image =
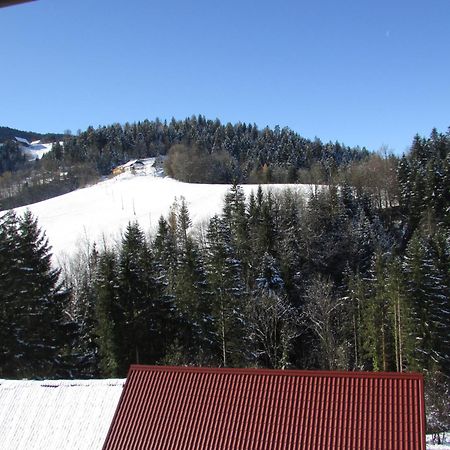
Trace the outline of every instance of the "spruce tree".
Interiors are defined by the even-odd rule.
[[[446,362],[449,351],[448,328],[449,319],[448,298],[449,289],[445,281],[445,277],[440,269],[429,239],[421,235],[420,231],[416,231],[409,243],[405,255],[403,269],[407,279],[406,283],[407,295],[413,309],[414,332],[416,337],[416,347],[415,358],[421,369],[431,369],[435,366],[442,367]]]
[[[22,218],[18,218],[12,213],[3,218],[0,227],[0,244],[2,248],[0,263],[1,268],[0,279],[2,298],[2,321],[6,326],[8,335],[2,345],[2,370],[4,376],[19,377],[51,377],[67,375],[67,364],[70,353],[70,344],[73,337],[74,328],[63,312],[67,302],[68,294],[62,287],[59,280],[60,271],[52,267],[50,249],[45,235],[39,228],[37,222],[30,212],[26,212]]]
[[[211,315],[211,300],[209,295],[204,266],[198,247],[192,238],[188,236],[180,248],[175,288],[175,304],[178,318],[176,328],[180,345],[184,353],[184,363],[207,364],[211,359],[211,353],[214,327]]]
[[[389,304],[386,293],[385,278],[386,280],[386,269],[383,255],[378,251],[374,257],[367,281],[368,281],[368,292],[363,305],[363,312],[362,317],[364,326],[363,329],[363,349],[366,360],[371,370],[378,371],[384,371],[393,370],[395,366],[392,356],[393,352],[392,348],[393,344],[391,322],[389,319]]]
[[[210,358],[211,343],[213,339],[212,334],[211,307],[207,290],[206,276],[203,263],[198,246],[188,231],[192,223],[190,218],[189,211],[185,200],[182,196],[179,206],[175,210],[176,223],[174,223],[175,235],[169,242],[166,251],[171,249],[170,242],[174,242],[177,246],[172,249],[177,252],[171,256],[174,261],[174,288],[173,292],[175,309],[177,314],[176,333],[178,341],[178,349],[183,351],[184,360],[178,363],[190,363],[195,362],[199,364],[207,363]]]
[[[68,308],[67,306],[66,311],[70,316],[76,326],[76,331],[75,340],[72,345],[74,362],[76,366],[76,376],[81,377],[97,377],[99,374],[98,368],[99,364],[99,354],[95,331],[97,324],[95,310],[97,296],[95,283],[99,254],[94,243],[92,248],[88,245],[85,252],[79,252],[72,260],[70,266],[70,272],[65,274],[64,284],[69,288],[71,293]]]
[[[344,332],[347,337],[347,341],[351,350],[349,356],[350,367],[356,370],[363,370],[367,367],[364,355],[365,327],[363,318],[368,295],[367,281],[363,279],[363,277],[358,270],[356,273],[349,273],[348,276],[346,296],[343,298],[344,302],[344,314],[347,319],[343,325]]]
[[[135,363],[139,364],[146,360],[145,353],[149,344],[149,332],[150,324],[145,322],[152,319],[148,318],[149,306],[146,296],[147,291],[143,257],[145,253],[147,244],[142,231],[137,222],[128,224],[122,242],[119,260],[118,283],[118,305],[121,312],[121,319],[119,323],[120,335],[120,359],[119,368],[120,373],[125,374],[130,364]]]
[[[393,258],[387,265],[386,269],[385,286],[385,293],[389,307],[388,312],[391,323],[390,328],[392,330],[393,348],[395,364],[392,369],[399,372],[407,370],[417,370],[413,357],[415,343],[413,336],[413,325],[411,315],[411,306],[408,301],[406,290],[406,284],[402,269],[400,258]]]
[[[212,314],[214,323],[219,360],[224,367],[242,365],[245,357],[245,350],[244,339],[245,335],[244,310],[244,286],[242,280],[241,262],[237,257],[232,241],[230,229],[225,222],[215,215],[210,221],[208,229],[208,245],[206,257],[207,278],[212,300]]]
[[[284,287],[284,283],[276,260],[266,252],[259,267],[259,274],[256,280],[256,286],[247,304],[249,336],[252,347],[252,354],[256,364],[272,368],[288,368],[290,361],[290,356],[294,339],[299,335],[299,317],[297,311],[290,303],[287,298]]]
[[[254,264],[251,260],[251,247],[249,237],[248,215],[246,209],[245,195],[241,186],[234,183],[225,196],[223,210],[223,218],[230,228],[233,244],[238,258],[241,262],[242,266],[242,275],[247,286],[249,284],[250,274],[250,267]]]
[[[116,254],[112,250],[107,250],[99,255],[94,285],[96,294],[95,314],[96,322],[95,334],[100,358],[99,366],[100,372],[104,377],[117,377],[123,374],[119,372],[120,361],[119,360],[120,356],[119,352],[120,340],[119,330],[123,319],[122,312],[119,308],[118,297],[118,272]]]
[[[284,193],[280,209],[282,213],[280,233],[280,237],[277,245],[279,257],[280,271],[285,284],[286,293],[291,302],[299,303],[303,281],[303,274],[305,258],[299,237],[300,229],[302,201],[300,197],[289,190]]]
[[[121,317],[118,323],[119,345],[119,373],[125,375],[131,363],[154,363],[164,356],[170,337],[170,313],[172,306],[161,298],[160,286],[156,277],[156,269],[152,255],[142,231],[137,223],[129,223],[123,238],[119,257],[118,276],[118,307]]]
[[[27,309],[23,317],[27,324],[27,329],[23,341],[28,342],[27,352],[29,359],[26,365],[31,364],[31,372],[40,372],[45,376],[56,376],[64,366],[64,355],[71,350],[67,348],[69,335],[73,332],[73,325],[63,313],[67,303],[68,293],[62,286],[59,280],[61,270],[52,268],[50,248],[45,235],[39,228],[36,220],[30,212],[26,212],[19,223],[19,243],[21,263],[20,270],[21,274],[20,278],[24,295],[23,299]]]
[[[158,276],[158,281],[162,284],[165,297],[169,300],[174,300],[175,291],[175,282],[177,263],[178,258],[176,224],[176,218],[172,217],[171,224],[163,217],[161,216],[158,223],[158,227],[156,236],[154,240],[154,254]]]
[[[23,325],[20,321],[18,313],[21,307],[21,301],[19,296],[20,288],[20,282],[18,275],[20,261],[18,255],[19,238],[18,231],[18,218],[12,211],[0,217],[0,377],[14,376],[16,369],[16,363],[15,356],[20,353],[20,344],[17,338],[17,334]]]

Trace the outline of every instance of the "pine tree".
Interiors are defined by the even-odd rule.
[[[407,297],[405,280],[403,274],[400,260],[394,257],[387,265],[385,283],[385,293],[389,308],[388,312],[391,322],[390,329],[392,330],[393,346],[395,362],[395,370],[398,372],[409,370],[417,369],[413,359],[413,355],[415,343],[413,337],[413,326],[411,318],[411,308]]]
[[[50,248],[44,233],[38,228],[37,220],[27,211],[19,223],[19,244],[21,263],[20,267],[22,288],[24,292],[24,300],[27,310],[24,318],[27,324],[26,338],[21,340],[28,342],[27,352],[28,356],[27,364],[31,366],[30,371],[35,373],[41,371],[42,375],[51,376],[57,375],[59,369],[64,367],[64,352],[68,352],[69,335],[73,333],[73,324],[62,314],[67,303],[68,292],[64,290],[59,280],[61,270],[52,268]]]
[[[18,313],[21,305],[20,299],[18,295],[20,291],[20,281],[18,277],[19,266],[20,262],[18,256],[19,235],[18,234],[18,218],[12,211],[0,217],[0,376],[5,377],[14,375],[16,370],[16,365],[15,356],[20,353],[20,344],[17,339],[17,333],[22,325],[20,322]]]
[[[95,335],[100,357],[99,368],[103,377],[116,377],[123,374],[119,371],[120,364],[119,357],[120,337],[119,333],[122,317],[122,312],[119,308],[118,297],[118,272],[116,256],[113,251],[106,251],[99,255],[97,268],[95,276],[95,287],[96,295],[95,314],[96,322]]]
[[[0,228],[0,244],[2,248],[0,284],[2,284],[2,321],[8,321],[6,344],[2,343],[3,375],[15,377],[34,377],[39,376],[52,377],[65,374],[70,351],[69,346],[75,330],[63,313],[69,295],[62,287],[59,281],[60,270],[52,268],[50,249],[44,233],[40,229],[30,212],[26,212],[23,217],[18,219],[13,213],[3,218]]]
[[[418,230],[411,239],[406,250],[403,269],[407,279],[406,286],[408,299],[413,309],[413,319],[417,350],[414,356],[421,369],[432,369],[434,365],[441,368],[445,363],[449,354],[448,333],[449,311],[448,307],[449,289],[445,282],[445,278],[440,269],[428,238],[423,237]]]
[[[391,321],[389,319],[389,304],[386,292],[386,264],[383,255],[378,251],[374,257],[370,272],[369,285],[369,294],[364,306],[364,314],[363,318],[365,327],[364,342],[364,348],[367,356],[371,361],[372,370],[377,371],[384,371],[393,370],[395,366],[393,359],[393,345]]]
[[[154,253],[157,269],[159,282],[164,286],[164,295],[169,300],[174,300],[175,280],[178,256],[176,230],[176,218],[172,217],[171,224],[161,216],[158,223],[158,228],[156,236],[154,240]]]
[[[281,223],[279,236],[280,236],[277,246],[278,250],[280,269],[281,275],[284,281],[286,293],[291,302],[299,303],[303,281],[303,269],[305,258],[299,236],[300,232],[300,218],[302,203],[301,198],[288,190],[284,195],[280,209],[282,213]]]
[[[184,352],[184,363],[204,364],[211,360],[210,351],[214,340],[213,333],[214,326],[211,314],[211,302],[207,284],[204,266],[198,247],[192,238],[188,236],[180,249],[175,288],[175,303],[178,314],[177,334],[179,338],[180,346]]]
[[[349,355],[350,365],[354,370],[363,370],[366,366],[364,355],[364,320],[363,322],[364,307],[368,297],[366,282],[358,271],[348,275],[347,288],[347,296],[343,297],[344,303],[344,313],[347,319],[343,325],[344,332],[347,337],[351,351]]]
[[[76,377],[98,377],[99,356],[95,333],[96,323],[95,307],[96,301],[95,274],[96,274],[99,255],[94,242],[92,249],[89,243],[83,251],[80,251],[73,257],[64,271],[64,284],[70,291],[70,299],[65,311],[76,325],[76,334],[74,337],[74,341],[71,345],[74,361]]]
[[[130,364],[135,363],[154,363],[165,354],[165,338],[162,333],[163,322],[168,314],[167,306],[159,301],[159,291],[154,272],[153,259],[142,231],[137,223],[129,223],[123,238],[119,259],[118,280],[118,306],[121,316],[118,329],[120,339],[119,356],[119,373],[125,374]]]
[[[170,227],[164,219],[160,220],[159,228],[155,244],[159,270],[164,280],[170,279],[171,290],[167,292],[167,299],[173,301],[176,314],[175,332],[177,344],[173,350],[178,356],[174,360],[180,364],[203,363],[208,361],[212,338],[210,306],[206,289],[206,276],[198,247],[188,232],[192,222],[185,199],[183,198],[172,207]],[[173,362],[174,356],[168,355],[166,359]]]
[[[248,224],[248,218],[246,208],[245,195],[242,187],[236,184],[234,184],[226,194],[223,209],[223,218],[230,229],[234,248],[235,248],[238,259],[241,261],[243,273],[243,278],[248,286],[250,274],[251,257]]]
[[[145,259],[149,257],[149,250],[142,231],[137,223],[128,223],[123,239],[119,259],[118,282],[118,304],[121,315],[121,321],[117,324],[120,338],[119,346],[120,350],[120,360],[119,369],[120,373],[125,374],[130,364],[135,363],[137,364],[154,360],[151,350],[153,346],[151,341],[151,331],[154,331],[151,314],[152,310],[152,289],[150,275],[145,269],[147,263]]]
[[[296,309],[291,305],[286,296],[284,288],[284,283],[280,271],[274,258],[266,252],[259,269],[259,275],[256,280],[256,286],[247,305],[249,320],[249,337],[253,348],[252,353],[256,363],[271,368],[288,368],[293,342],[299,333],[299,317]]]
[[[237,258],[232,242],[230,230],[224,221],[215,216],[210,221],[208,231],[208,246],[206,256],[206,264],[208,284],[211,294],[212,302],[212,313],[221,364],[225,367],[242,365],[245,355],[245,348],[244,341],[245,331],[243,314],[244,308],[244,288],[241,276],[241,263]]]

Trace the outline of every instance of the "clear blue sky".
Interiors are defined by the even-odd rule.
[[[408,147],[415,133],[428,136],[433,126],[444,132],[450,124],[450,0],[266,1],[241,1],[63,0],[39,0],[33,3],[0,9],[0,125],[40,132],[76,131],[87,127],[149,119],[182,119],[196,113],[225,122],[254,122],[259,126],[288,126],[306,137],[364,146],[376,151],[382,144],[400,153]]]

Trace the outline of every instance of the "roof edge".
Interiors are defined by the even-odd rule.
[[[303,370],[291,369],[287,370],[271,369],[245,368],[222,368],[204,367],[182,366],[168,366],[146,365],[139,365],[135,364],[130,366],[128,376],[131,372],[140,371],[150,371],[198,373],[221,373],[257,375],[288,376],[293,376],[328,377],[351,378],[368,378],[397,379],[410,379],[423,380],[423,374],[415,372],[374,372],[352,371],[331,371],[309,370]]]

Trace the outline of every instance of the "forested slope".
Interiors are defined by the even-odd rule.
[[[356,160],[366,157],[368,153],[367,149],[351,148],[339,143],[322,143],[318,138],[313,141],[306,139],[289,129],[280,127],[259,129],[255,124],[238,123],[233,125],[229,123],[225,125],[218,120],[208,120],[200,115],[183,120],[172,119],[169,123],[157,120],[121,125],[117,124],[96,129],[90,127],[87,131],[66,140],[61,159],[70,162],[92,162],[100,173],[108,174],[113,166],[130,159],[163,155],[169,155],[168,166],[168,174],[181,181],[210,183],[237,182],[243,183],[274,182],[294,182],[298,180],[298,170],[315,168],[323,177],[329,177],[336,168]]]
[[[224,125],[218,120],[208,120],[201,115],[182,120],[172,119],[169,123],[156,120],[123,125],[117,124],[88,129],[75,135],[53,136],[53,150],[39,161],[28,162],[16,143],[10,140],[3,145],[0,154],[0,209],[7,209],[40,201],[69,192],[96,181],[102,176],[109,175],[114,167],[131,159],[167,155],[165,170],[168,175],[180,181],[195,183],[290,183],[294,182],[319,184],[330,181],[341,170],[347,169],[352,163],[367,160],[371,154],[365,149],[351,148],[337,142],[324,144],[318,138],[312,141],[302,137],[288,128],[260,129],[254,124],[237,123]],[[6,129],[6,136],[12,136],[17,130]],[[32,133],[22,133],[21,136],[28,136]],[[49,140],[52,135],[44,135]]]
[[[62,278],[49,264],[49,250],[30,215],[20,219],[9,213],[0,223],[1,352],[0,377],[56,376],[124,376],[130,363],[207,365],[217,366],[400,371],[421,371],[427,375],[426,399],[430,431],[449,427],[448,397],[450,316],[450,133],[433,132],[429,138],[415,137],[410,152],[394,165],[392,158],[376,160],[389,176],[390,182],[359,176],[371,168],[361,161],[340,172],[341,182],[311,194],[308,200],[289,191],[275,195],[261,190],[245,199],[240,185],[235,185],[227,194],[221,213],[211,218],[205,229],[192,229],[188,207],[182,200],[160,219],[157,231],[149,238],[137,223],[130,223],[116,247],[83,249],[66,267]]]

